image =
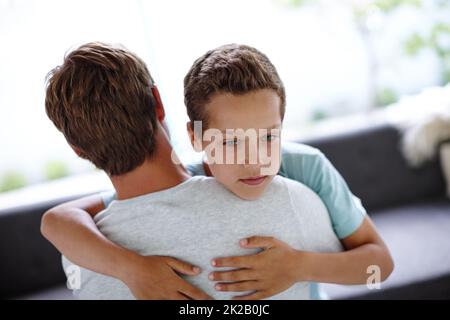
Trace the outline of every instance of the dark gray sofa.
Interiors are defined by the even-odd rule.
[[[365,286],[346,286],[324,285],[331,298],[398,299],[450,299],[450,200],[445,198],[445,184],[440,164],[437,159],[418,169],[409,168],[400,151],[400,134],[398,130],[388,125],[384,125],[308,142],[322,150],[344,177],[350,188],[361,200],[390,249],[395,263],[395,269],[390,278],[381,285],[381,290],[370,290]]]
[[[370,290],[363,286],[344,286],[324,285],[331,298],[370,299],[411,299],[450,298],[450,201],[444,197],[445,184],[438,160],[434,161],[419,169],[409,169],[399,150],[400,134],[396,129],[388,125],[384,125],[305,142],[321,149],[341,173],[352,190],[362,201],[391,250],[396,266],[394,273],[382,286],[380,290]],[[50,203],[42,203],[29,207],[20,207],[8,212],[0,212],[0,298],[51,299],[70,298],[70,293],[64,287],[65,278],[61,268],[60,255],[41,235],[39,229],[41,215],[49,208],[68,199],[56,199]]]

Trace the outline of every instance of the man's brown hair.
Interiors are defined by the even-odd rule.
[[[280,108],[280,113],[282,120],[284,116],[286,100],[284,86],[274,66],[266,56],[255,48],[246,45],[232,44],[228,44],[209,51],[201,57],[195,61],[184,79],[184,91],[185,103],[188,115],[193,125],[193,121],[202,121],[203,128],[208,128],[208,116],[204,108],[214,94],[219,93],[229,93],[237,95],[241,95],[260,89],[271,89],[275,91],[280,98],[281,103]]]
[[[47,83],[45,105],[47,115],[55,125],[64,135],[68,143],[79,151],[80,156],[90,161],[98,168],[103,170],[110,175],[120,175],[132,170],[144,162],[146,158],[151,156],[155,150],[155,134],[157,130],[156,101],[152,92],[153,80],[145,64],[138,56],[121,46],[115,46],[97,42],[83,45],[66,56],[62,65],[52,70],[47,77]]]

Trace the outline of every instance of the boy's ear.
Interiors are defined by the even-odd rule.
[[[157,85],[154,85],[151,90],[152,90],[152,94],[155,99],[156,104],[155,109],[156,107],[156,113],[158,121],[161,122],[165,119],[165,112],[163,104],[160,96],[159,91],[156,86]]]
[[[202,141],[198,141],[199,138],[197,137],[196,136],[192,128],[192,122],[190,121],[188,121],[186,125],[188,133],[193,149],[197,152],[203,152]]]

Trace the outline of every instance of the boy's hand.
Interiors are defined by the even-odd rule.
[[[263,237],[255,236],[239,241],[242,248],[262,248],[265,250],[255,255],[220,258],[216,258],[212,260],[212,265],[216,267],[230,267],[239,268],[238,270],[228,271],[220,271],[212,272],[209,276],[210,280],[217,281],[225,281],[229,283],[219,282],[216,286],[216,290],[221,291],[256,291],[248,295],[234,297],[233,299],[240,300],[244,300],[263,299],[285,291],[298,281],[297,272],[298,267],[296,264],[300,252],[294,249],[284,242],[271,237]]]
[[[171,257],[159,256],[143,256],[137,255],[127,263],[124,269],[124,274],[121,278],[131,291],[135,298],[140,299],[177,300],[185,300],[189,299],[198,300],[210,300],[212,298],[180,277],[177,273],[194,276],[200,273],[200,269],[186,262],[181,261]]]

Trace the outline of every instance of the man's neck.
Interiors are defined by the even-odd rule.
[[[155,152],[152,157],[145,160],[144,163],[128,173],[122,175],[110,177],[116,191],[118,200],[123,200],[171,188],[181,183],[190,178],[190,176],[182,164],[176,164],[172,159],[173,150],[170,144],[169,139],[163,130],[160,128],[155,139],[157,144]]]

